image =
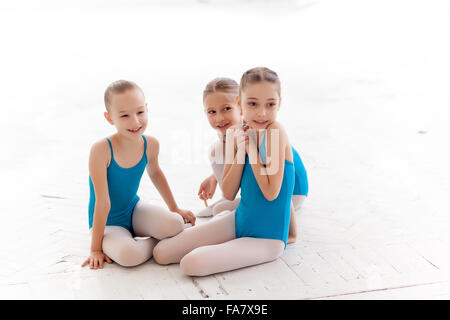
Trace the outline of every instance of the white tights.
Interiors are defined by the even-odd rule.
[[[133,227],[136,237],[133,238],[131,233],[125,228],[118,226],[106,226],[102,243],[102,249],[105,254],[118,264],[127,267],[139,265],[152,257],[154,247],[158,242],[158,240],[173,236],[181,232],[184,228],[184,220],[179,214],[171,212],[163,208],[140,201],[136,205],[133,213],[132,220]]]
[[[180,266],[184,273],[191,276],[203,276],[236,269],[275,260],[283,253],[284,247],[284,242],[280,240],[253,238],[248,237],[240,238],[235,238],[235,218],[234,211],[226,211],[202,225],[195,226],[187,229],[171,238],[160,241],[155,247],[153,253],[155,261],[160,264],[180,263]]]

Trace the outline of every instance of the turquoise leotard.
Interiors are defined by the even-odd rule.
[[[111,205],[107,220],[106,225],[121,226],[133,233],[132,224],[132,216],[135,205],[140,199],[137,193],[142,175],[148,162],[146,154],[147,144],[146,138],[142,136],[144,143],[144,153],[140,161],[134,166],[130,168],[126,168],[120,167],[114,159],[113,151],[111,141],[107,138],[111,151],[111,159],[109,167],[107,169],[107,176],[108,188]],[[91,177],[89,177],[90,194],[89,207],[89,227],[92,228],[95,204],[95,194]]]
[[[240,185],[241,189],[241,199],[235,213],[235,222],[236,238],[247,237],[274,239],[282,240],[286,244],[289,230],[290,212],[291,201],[295,182],[294,163],[286,160],[284,168],[283,179],[280,191],[278,197],[272,201],[268,201],[264,196],[256,180],[250,163],[247,155],[246,157]]]
[[[307,196],[308,192],[308,183],[307,174],[305,168],[301,159],[298,153],[294,147],[292,147],[293,155],[293,159],[295,171],[295,182],[293,195],[303,195]],[[263,138],[259,148],[260,152],[261,161],[266,165],[266,142],[265,144],[266,136],[266,132],[264,132]]]

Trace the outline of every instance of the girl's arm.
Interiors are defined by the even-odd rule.
[[[106,144],[102,140],[93,145],[91,149],[89,161],[89,172],[94,187],[95,197],[95,205],[92,230],[92,234],[91,251],[102,251],[102,240],[107,219],[111,205],[108,191],[107,174],[107,157],[108,149]]]
[[[267,146],[266,151],[267,167],[264,167],[259,156],[258,152],[248,152],[249,156],[249,160],[256,180],[265,198],[269,201],[271,201],[277,198],[280,191],[283,179],[286,154],[287,136],[283,128],[276,122],[275,122],[269,126],[266,131],[267,132],[266,136]],[[256,146],[256,142],[251,145]]]
[[[207,206],[207,202],[206,201],[207,199],[211,199],[214,195],[217,185],[218,182],[216,178],[215,173],[213,173],[205,179],[203,181],[200,186],[198,193],[198,195],[200,199],[205,201],[205,205]],[[215,145],[217,144],[213,144],[210,148],[209,153],[209,159],[214,171],[214,167],[213,167],[215,155]]]
[[[148,152],[148,159],[147,172],[151,180],[162,197],[168,207],[170,211],[179,213],[183,218],[188,220],[193,226],[195,223],[195,215],[188,210],[180,209],[177,204],[174,198],[166,178],[164,174],[159,165],[158,159],[159,151],[159,143],[154,137],[146,136],[149,145]]]
[[[226,199],[231,201],[234,200],[237,193],[239,191],[242,174],[245,162],[245,136],[243,130],[239,127],[237,131],[233,131],[237,128],[231,128],[227,130],[225,157],[225,163],[222,180],[222,189],[223,195]],[[235,136],[237,143],[237,149],[235,146]]]
[[[91,251],[90,257],[86,260],[82,266],[83,266],[90,262],[91,268],[96,269],[98,266],[103,267],[103,260],[106,259],[108,263],[111,263],[110,258],[105,255],[102,250],[102,242],[107,218],[111,207],[108,189],[107,176],[107,169],[110,152],[105,139],[96,143],[91,147],[89,159],[89,174],[93,184],[95,196],[95,203],[92,228]]]

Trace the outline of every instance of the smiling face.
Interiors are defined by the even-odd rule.
[[[112,94],[109,109],[109,111],[104,114],[109,123],[110,123],[116,127],[118,134],[128,138],[140,138],[147,126],[148,118],[148,112],[147,103],[145,102],[145,98],[141,90],[137,88],[133,88],[120,93],[116,93]]]
[[[234,94],[222,92],[214,92],[206,96],[204,100],[204,110],[209,122],[210,126],[214,129],[218,131],[223,135],[225,135],[227,129],[233,125],[241,123],[241,118],[240,111],[236,104],[236,97]]]
[[[276,120],[277,113],[280,107],[281,99],[277,89],[276,85],[266,81],[263,81],[251,84],[248,84],[242,92],[240,98],[238,99],[238,103],[241,108],[244,120],[252,129],[265,129]]]

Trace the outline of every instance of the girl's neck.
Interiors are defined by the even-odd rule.
[[[140,146],[142,142],[142,135],[139,135],[135,137],[131,138],[132,137],[127,137],[118,133],[116,133],[110,138],[113,138],[119,147],[132,148]]]

